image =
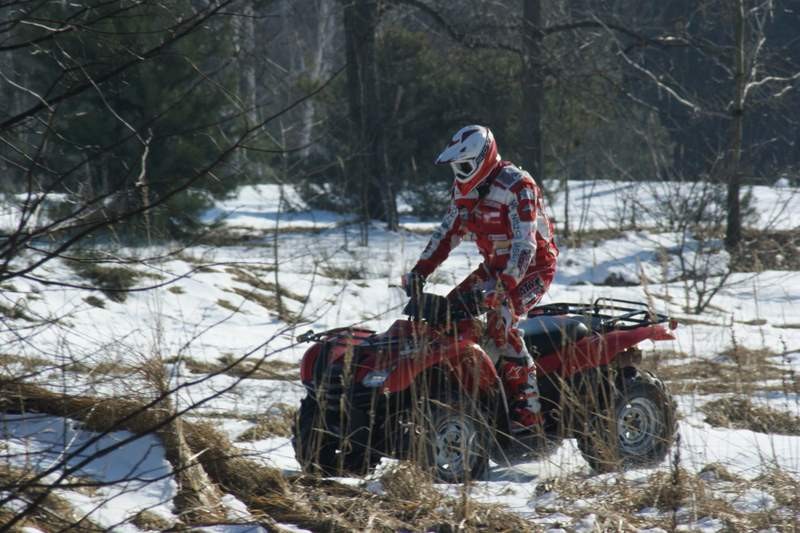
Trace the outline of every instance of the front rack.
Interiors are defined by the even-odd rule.
[[[591,319],[593,324],[597,324],[604,329],[631,329],[639,327],[669,322],[670,328],[674,329],[677,325],[675,321],[666,315],[653,311],[647,303],[613,298],[602,297],[597,299],[591,304],[580,304],[559,302],[536,307],[529,312],[529,316],[554,315],[579,315]]]
[[[347,338],[351,337],[355,333],[364,333],[373,334],[376,332],[370,329],[358,327],[340,327],[320,332],[315,332],[311,329],[295,338],[298,343],[316,342],[329,337],[335,337],[336,339]]]

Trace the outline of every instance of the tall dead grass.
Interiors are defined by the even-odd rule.
[[[509,514],[494,506],[472,505],[465,507],[456,499],[441,499],[439,505],[431,506],[432,485],[418,484],[416,474],[411,471],[401,473],[390,482],[387,495],[377,495],[360,488],[303,476],[289,480],[279,469],[266,466],[247,457],[222,434],[209,424],[182,422],[180,430],[187,449],[168,451],[182,446],[176,434],[165,438],[165,432],[177,433],[175,426],[167,424],[164,418],[171,411],[159,407],[143,410],[140,402],[122,399],[66,396],[29,384],[0,382],[0,408],[7,411],[38,412],[80,420],[89,429],[95,431],[129,430],[137,434],[151,434],[161,425],[159,432],[171,458],[176,453],[187,453],[194,461],[179,466],[185,470],[200,467],[214,489],[233,494],[247,505],[251,511],[269,517],[269,521],[290,523],[316,531],[349,532],[354,531],[445,530],[531,531],[536,529],[520,517]],[[187,511],[181,517],[199,524],[212,518],[207,514],[191,516]],[[219,509],[212,502],[209,509],[215,512]],[[407,499],[398,502],[399,495]]]
[[[57,494],[51,492],[44,498],[40,504],[31,510],[30,514],[17,523],[15,531],[23,532],[33,530],[48,531],[80,531],[88,533],[99,533],[105,530],[94,523],[85,516],[78,513],[67,500]],[[6,465],[0,464],[0,486],[12,487],[31,479],[34,473]],[[35,497],[43,493],[44,489],[40,486],[33,486],[17,492],[15,495],[18,500],[24,502],[29,502]],[[0,526],[10,523],[16,513],[7,507],[0,509]]]

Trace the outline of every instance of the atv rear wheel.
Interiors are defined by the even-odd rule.
[[[578,435],[578,445],[586,461],[596,472],[606,472],[623,469],[656,465],[664,459],[673,443],[677,431],[676,408],[674,401],[663,383],[651,373],[628,368],[633,373],[623,378],[614,391],[614,407],[602,415],[595,413],[590,419],[584,431]]]
[[[425,412],[425,418],[421,435],[425,440],[423,448],[423,465],[430,468],[435,478],[448,483],[460,483],[472,479],[480,479],[487,473],[493,430],[484,410],[472,399],[454,395],[444,401],[431,399]]]

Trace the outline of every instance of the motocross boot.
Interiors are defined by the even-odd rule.
[[[520,360],[506,359],[502,364],[502,378],[504,382],[509,400],[511,419],[511,429],[513,433],[529,432],[537,430],[542,426],[543,420],[534,363],[528,364],[524,359]]]

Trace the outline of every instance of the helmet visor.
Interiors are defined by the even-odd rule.
[[[450,163],[452,169],[455,175],[455,179],[459,181],[466,181],[470,179],[474,173],[476,169],[476,163],[472,160],[463,161],[453,162]]]

